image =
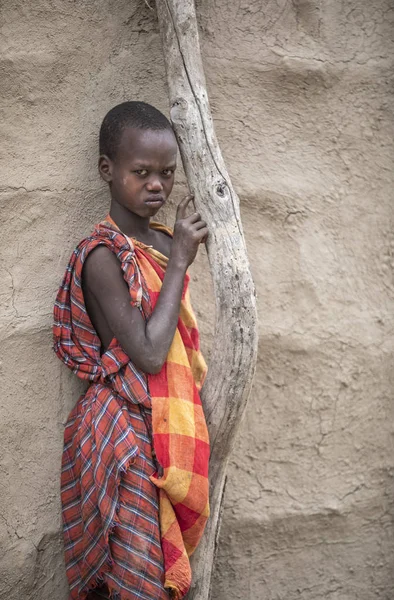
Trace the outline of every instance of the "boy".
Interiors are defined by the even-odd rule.
[[[177,154],[177,144],[170,122],[156,108],[141,102],[126,102],[113,108],[105,117],[100,130],[99,173],[109,185],[111,200],[110,213],[74,251],[56,299],[54,314],[54,348],[59,358],[81,378],[90,381],[90,386],[71,413],[66,426],[62,467],[62,502],[66,568],[70,589],[70,599],[117,598],[121,600],[182,598],[189,590],[191,579],[189,557],[198,544],[208,517],[208,437],[199,394],[207,370],[200,352],[197,326],[189,301],[187,268],[193,262],[200,244],[208,235],[207,225],[196,212],[185,215],[193,196],[187,196],[179,203],[173,235],[167,227],[151,221],[172,192]]]

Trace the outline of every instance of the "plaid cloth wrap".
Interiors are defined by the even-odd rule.
[[[199,394],[206,372],[206,366],[199,349],[199,337],[195,318],[191,308],[186,275],[177,330],[165,363],[158,375],[144,374],[136,368],[114,338],[105,353],[100,354],[101,344],[86,311],[81,285],[82,268],[88,254],[99,244],[104,244],[117,255],[130,292],[130,301],[148,319],[156,303],[164,276],[167,259],[157,251],[123,235],[108,216],[90,236],[81,242],[72,255],[56,300],[54,311],[54,349],[59,358],[80,378],[92,382],[87,393],[80,398],[66,425],[62,470],[62,501],[66,566],[72,600],[86,598],[87,592],[105,580],[112,592],[127,600],[138,598],[164,599],[168,597],[183,598],[192,583],[189,557],[197,547],[209,515],[208,490],[209,440]],[[165,226],[152,222],[151,227],[171,233]],[[151,432],[156,459],[152,461]],[[157,520],[159,514],[160,534]]]

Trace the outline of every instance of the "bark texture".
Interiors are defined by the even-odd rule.
[[[255,368],[257,351],[257,320],[254,285],[251,276],[240,216],[238,197],[231,183],[214,131],[201,56],[194,0],[158,0],[157,8],[165,60],[170,101],[170,111],[190,189],[195,196],[195,206],[209,225],[210,233],[207,245],[208,257],[213,280],[216,312],[215,331],[208,376],[203,389],[203,401],[211,441],[210,486],[211,515],[203,538],[192,560],[193,582],[187,598],[202,600],[209,599],[211,577],[220,525],[220,515],[227,464],[250,392]]]

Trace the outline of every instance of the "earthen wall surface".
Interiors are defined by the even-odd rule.
[[[257,285],[260,327],[259,357],[253,390],[229,470],[213,600],[392,600],[394,596],[394,489],[393,400],[394,260],[393,200],[394,124],[393,106],[394,6],[390,0],[274,0],[199,0],[197,7],[202,38],[202,49],[216,130],[234,185],[238,191],[253,274]],[[0,274],[0,482],[0,599],[10,600],[67,600],[60,531],[59,478],[63,426],[82,387],[55,357],[51,348],[52,304],[67,261],[75,244],[107,213],[108,193],[96,174],[97,132],[106,110],[126,99],[144,99],[168,113],[164,66],[155,13],[142,1],[3,0],[0,6],[0,195],[2,223]],[[207,261],[202,253],[192,271],[194,302],[207,354],[212,337],[212,299],[207,292]],[[187,190],[181,174],[163,219],[172,223],[175,204]]]

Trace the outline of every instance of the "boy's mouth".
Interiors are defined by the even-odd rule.
[[[165,201],[163,197],[161,196],[151,196],[144,202],[150,206],[156,207],[157,206],[161,206]]]

